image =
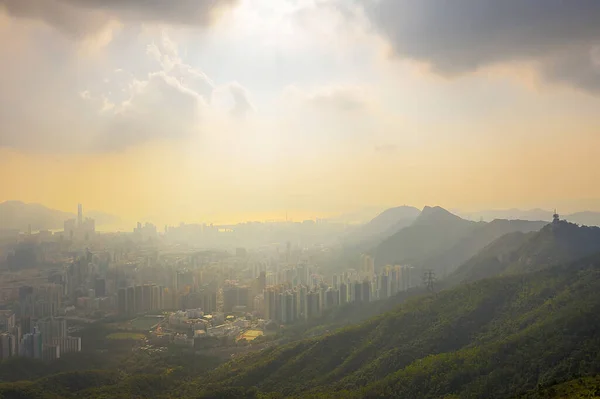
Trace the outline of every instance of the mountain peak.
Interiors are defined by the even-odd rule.
[[[438,206],[431,207],[429,206],[425,206],[422,211],[420,215],[416,218],[415,224],[425,224],[445,222],[451,221],[455,221],[464,220],[459,217],[455,215],[443,208]]]

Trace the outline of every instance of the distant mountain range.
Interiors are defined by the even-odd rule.
[[[27,231],[30,225],[32,230],[45,230],[62,229],[64,225],[64,221],[76,217],[74,213],[65,212],[49,208],[39,204],[31,203],[30,204],[19,201],[7,201],[0,204],[0,229],[14,229],[22,231]],[[94,218],[97,225],[114,225],[120,223],[120,218],[116,216],[97,211],[84,211],[84,216]]]
[[[552,221],[554,212],[537,208],[529,210],[512,209],[502,210],[488,210],[476,212],[466,212],[456,211],[456,214],[468,220],[481,221],[491,221],[495,219],[545,221],[549,222]],[[560,218],[577,224],[591,226],[600,226],[600,212],[585,211],[570,214],[562,215]]]

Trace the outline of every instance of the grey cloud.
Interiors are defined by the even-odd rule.
[[[234,105],[231,111],[234,116],[239,117],[243,117],[249,112],[254,110],[254,107],[251,102],[249,94],[246,88],[235,82],[228,84],[228,88],[231,95],[233,97]]]
[[[185,87],[175,78],[170,76],[163,72],[158,72],[150,75],[147,81],[137,83],[138,87],[131,99],[116,110],[102,133],[98,135],[93,147],[100,151],[115,151],[155,139],[173,139],[189,137],[199,129],[200,111],[204,101],[200,95],[192,90]],[[158,118],[156,114],[159,110]]]
[[[234,6],[239,0],[90,0],[0,0],[0,8],[4,7],[13,16],[29,18],[41,20],[69,34],[79,36],[95,33],[103,27],[113,18],[145,22],[161,22],[173,24],[179,24],[203,26],[210,24],[217,13],[225,7]]]
[[[0,78],[0,147],[11,147],[19,150],[60,153],[83,153],[120,151],[153,141],[182,140],[201,135],[206,127],[206,115],[216,109],[208,104],[214,91],[219,90],[205,73],[182,61],[175,44],[164,34],[161,40],[146,49],[133,46],[127,54],[117,52],[115,57],[108,51],[107,62],[111,65],[130,65],[131,60],[144,61],[144,54],[157,60],[160,67],[145,65],[151,72],[140,71],[133,73],[128,70],[112,68],[113,73],[106,74],[102,68],[91,70],[71,61],[69,57],[54,57],[54,53],[40,51],[38,46],[29,46],[23,49],[6,45]],[[247,90],[236,82],[220,86],[231,99],[233,111],[236,115],[244,115],[253,108]],[[74,44],[62,40],[62,47],[57,46],[60,54],[68,54]],[[4,40],[11,39],[0,37],[0,49]]]
[[[451,76],[473,71],[483,66],[510,61],[532,61],[537,64],[542,75],[548,79],[565,83],[590,91],[600,91],[600,75],[597,62],[593,60],[593,50],[600,42],[600,1],[594,0],[383,0],[360,0],[373,27],[377,32],[389,40],[395,55],[428,63],[438,73]]]

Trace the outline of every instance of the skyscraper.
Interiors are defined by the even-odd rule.
[[[37,323],[39,330],[42,335],[42,340],[44,344],[51,344],[54,338],[67,338],[67,324],[66,319],[60,318],[49,318],[44,320],[39,320]]]
[[[121,316],[128,313],[127,302],[127,289],[125,288],[119,288],[117,298],[117,304],[118,312]]]
[[[77,226],[80,227],[81,227],[83,223],[83,219],[82,204],[78,204],[78,211]]]

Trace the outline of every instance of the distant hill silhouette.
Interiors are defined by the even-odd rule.
[[[411,225],[400,230],[386,239],[371,251],[377,266],[383,266],[387,264],[409,264],[418,265],[427,259],[441,254],[455,245],[463,238],[471,233],[482,224],[462,219],[440,207],[425,207],[421,213]]]
[[[398,206],[400,207],[390,208],[384,211],[367,223],[356,228],[343,239],[345,245],[359,245],[363,242],[367,242],[372,246],[403,228],[413,223],[416,218],[420,215],[421,211],[416,208],[408,206]]]
[[[33,231],[42,230],[62,229],[64,225],[65,220],[76,217],[74,213],[65,212],[49,208],[39,204],[32,203],[30,204],[19,201],[7,201],[0,204],[0,229],[16,229],[22,231],[26,231],[30,225]],[[119,222],[119,218],[115,216],[100,212],[90,211],[83,215],[94,218],[97,225],[115,224]]]
[[[582,225],[593,226],[600,226],[600,212],[595,212],[586,211],[582,212],[579,212],[568,215],[564,218],[568,221]]]
[[[62,227],[65,220],[75,216],[70,213],[51,209],[39,204],[28,204],[18,201],[8,201],[0,204],[0,228],[9,229],[17,229],[23,231],[27,231],[29,224],[33,230],[57,229]]]

